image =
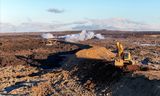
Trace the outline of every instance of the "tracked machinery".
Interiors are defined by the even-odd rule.
[[[132,59],[131,54],[130,52],[124,50],[123,45],[119,42],[116,43],[117,50],[117,54],[114,61],[114,65],[118,67],[126,67],[128,65],[134,65],[134,63]]]
[[[117,49],[117,53],[115,58],[114,61],[114,66],[121,68],[122,68],[127,71],[137,71],[135,70],[139,71],[137,70],[141,71],[154,70],[160,70],[160,66],[158,67],[155,65],[154,64],[150,65],[136,64],[134,60],[133,60],[130,52],[125,50],[124,51],[123,45],[119,42],[117,42],[116,45]]]

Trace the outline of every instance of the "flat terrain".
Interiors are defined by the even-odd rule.
[[[129,32],[125,33],[109,32],[98,31],[96,32],[101,33],[107,38],[103,40],[99,40],[95,39],[74,43],[65,42],[64,40],[59,40],[55,42],[52,46],[46,46],[43,39],[40,37],[40,33],[31,33],[14,35],[8,34],[1,34],[0,37],[0,94],[6,95],[8,94],[12,95],[14,94],[32,96],[160,96],[160,72],[159,68],[160,62],[160,33],[152,34],[154,33],[149,34],[144,32],[138,34]],[[115,45],[117,41],[122,42],[126,50],[130,51],[134,61],[135,59],[136,64],[141,64],[153,66],[157,68],[156,70],[125,72],[123,70],[110,65],[113,60],[106,56],[108,61],[93,59],[83,58],[83,61],[81,58],[77,58],[77,52],[84,49],[88,49],[94,46],[99,46],[107,49],[106,54],[111,54],[112,51],[114,55],[116,50]],[[62,35],[67,34],[67,33],[52,33],[59,36]],[[92,54],[95,59],[96,55]],[[70,34],[75,32],[67,32]]]

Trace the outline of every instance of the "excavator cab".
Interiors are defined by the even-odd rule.
[[[124,61],[124,63],[127,65],[133,65],[134,64],[132,58],[131,57],[131,53],[129,52],[124,52],[124,57],[123,55]]]
[[[129,52],[125,52],[124,55],[124,60],[131,60],[131,56]]]

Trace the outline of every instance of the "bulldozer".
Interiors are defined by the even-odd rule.
[[[128,65],[134,65],[134,63],[132,59],[131,54],[130,52],[124,50],[123,45],[119,42],[116,43],[117,50],[117,54],[114,61],[114,65],[118,67],[124,67]]]

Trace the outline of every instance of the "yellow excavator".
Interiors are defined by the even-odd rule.
[[[123,67],[129,65],[133,65],[134,63],[132,59],[131,54],[130,52],[124,51],[123,45],[119,42],[117,42],[116,45],[117,49],[117,53],[114,63],[115,66],[119,67]]]

